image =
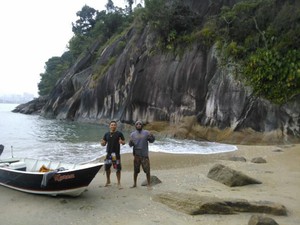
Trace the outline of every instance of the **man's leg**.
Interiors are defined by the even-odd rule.
[[[150,161],[148,157],[144,157],[146,158],[143,158],[142,162],[142,166],[145,173],[146,173],[147,185],[147,186],[150,191],[151,187],[151,183],[150,168]]]
[[[146,174],[147,182],[147,186],[150,187],[151,185],[150,177],[150,173],[148,173]]]
[[[118,170],[116,173],[117,179],[117,183],[119,187],[121,184],[120,182],[121,178],[121,171]]]
[[[140,167],[140,158],[136,156],[134,158],[134,173],[133,177],[134,183],[132,187],[133,188],[137,187],[137,179]]]
[[[134,183],[132,187],[133,188],[135,188],[137,185],[137,181],[138,173],[134,172]]]
[[[106,187],[110,185],[111,183],[110,178],[111,170],[109,169],[106,170],[106,175],[107,181],[105,185]]]

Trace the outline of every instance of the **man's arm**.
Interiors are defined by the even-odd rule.
[[[102,139],[100,143],[102,146],[105,146],[107,142],[103,139]]]
[[[119,141],[119,143],[123,145],[125,145],[125,139],[122,139],[120,136]]]
[[[107,144],[106,137],[105,136],[107,135],[104,135],[102,140],[100,142],[101,146],[105,146]]]

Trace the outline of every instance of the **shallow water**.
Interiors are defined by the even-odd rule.
[[[105,155],[105,147],[100,145],[100,140],[109,127],[97,124],[88,124],[66,121],[47,119],[37,115],[27,115],[10,112],[18,105],[14,104],[4,104],[0,103],[0,143],[6,147],[0,158],[15,156],[13,157],[24,157],[44,159],[57,160],[68,162],[86,162]],[[231,145],[208,142],[202,142],[190,140],[179,140],[168,138],[162,138],[158,137],[154,144],[150,144],[150,151],[157,152],[161,152],[177,154],[212,154],[231,151],[235,151],[238,147]],[[121,153],[126,153],[133,151],[127,144],[121,147]],[[121,130],[124,134],[126,140],[128,141],[129,133]]]

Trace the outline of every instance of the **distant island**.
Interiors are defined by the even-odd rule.
[[[4,95],[0,95],[0,103],[15,103],[19,104],[28,102],[34,99],[34,95],[29,93],[23,93],[22,95],[20,94],[14,94]]]

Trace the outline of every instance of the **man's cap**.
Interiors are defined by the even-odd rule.
[[[139,120],[135,122],[135,126],[137,126],[139,124],[143,125],[143,122]]]

